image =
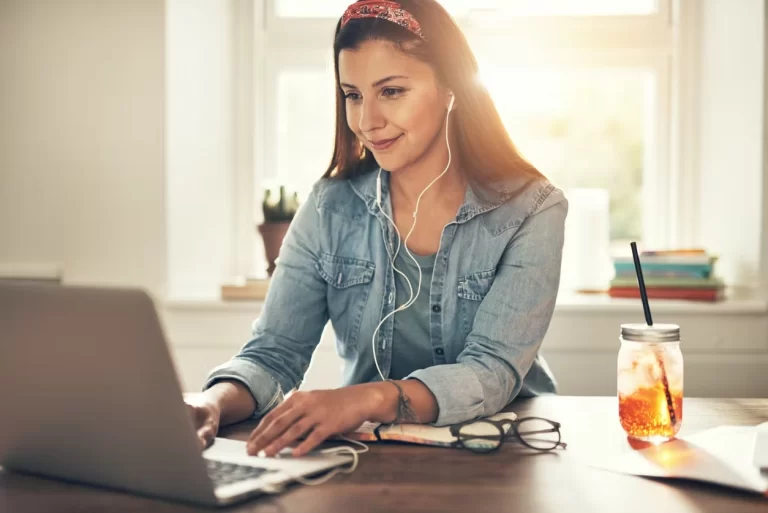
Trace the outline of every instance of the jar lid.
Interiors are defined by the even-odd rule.
[[[673,324],[654,324],[652,327],[645,324],[621,324],[621,337],[625,340],[639,342],[676,342],[680,340],[680,326]]]

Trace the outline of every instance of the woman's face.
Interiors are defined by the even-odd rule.
[[[429,65],[399,51],[389,42],[376,40],[363,43],[357,50],[341,50],[339,57],[339,71],[340,85],[346,98],[347,123],[350,129],[374,156],[381,167],[392,172],[408,167],[431,152],[444,150],[440,144],[444,137],[441,130],[445,118],[449,96],[438,84],[437,78]]]

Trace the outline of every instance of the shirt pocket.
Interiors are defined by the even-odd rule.
[[[373,262],[321,253],[316,265],[316,270],[327,284],[327,303],[329,315],[336,335],[338,348],[341,356],[345,356],[356,352],[357,346],[357,340],[364,311],[368,299],[375,270]]]
[[[471,332],[477,312],[481,303],[492,286],[496,273],[495,269],[479,272],[459,278],[458,283],[458,308],[464,334],[467,335]]]

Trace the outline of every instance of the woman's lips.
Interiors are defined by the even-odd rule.
[[[401,136],[397,136],[397,137],[389,139],[383,139],[376,141],[369,141],[369,143],[374,150],[378,151],[382,151],[387,149],[391,147]]]

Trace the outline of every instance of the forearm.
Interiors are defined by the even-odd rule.
[[[204,392],[207,399],[215,403],[221,414],[220,425],[223,426],[236,423],[246,419],[252,415],[256,409],[257,405],[253,397],[246,387],[241,383],[235,380],[223,380],[216,383]]]
[[[396,382],[400,389],[389,381],[360,385],[370,387],[376,394],[377,400],[373,402],[370,417],[371,421],[383,423],[404,422],[410,422],[426,424],[434,422],[438,417],[439,412],[437,400],[427,386],[417,379],[398,380]],[[407,401],[414,418],[397,418],[403,416],[402,400],[400,395],[401,388],[404,397]]]

